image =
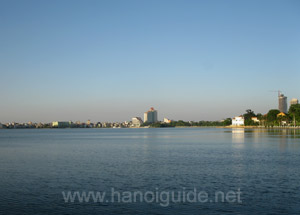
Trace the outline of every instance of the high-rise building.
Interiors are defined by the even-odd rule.
[[[294,98],[290,101],[290,105],[296,104],[300,103],[298,101],[298,99]]]
[[[280,112],[287,113],[287,98],[288,97],[284,96],[284,94],[280,94],[278,98],[278,108]]]
[[[157,111],[152,107],[151,106],[150,110],[144,113],[144,122],[153,123],[157,122],[158,121],[157,118]]]

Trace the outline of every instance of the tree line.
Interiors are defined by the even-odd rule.
[[[286,125],[293,126],[300,126],[300,104],[294,104],[290,106],[288,113],[283,114],[277,109],[273,109],[269,110],[267,114],[263,115],[260,113],[256,113],[250,109],[247,109],[243,116],[245,121],[244,122],[245,126],[266,126],[270,127],[275,126],[282,126]],[[169,123],[160,122],[152,123],[145,123],[141,126],[148,126],[156,128],[167,127],[181,127],[204,126],[228,126],[232,124],[232,118],[228,118],[221,121],[201,121],[197,122],[191,121],[182,121],[184,120],[173,121]],[[256,117],[258,121],[252,119]]]
[[[169,123],[160,122],[152,123],[145,123],[141,125],[143,126],[148,126],[156,128],[167,127],[183,127],[202,126],[226,126],[231,125],[232,122],[230,117],[226,119],[221,121],[201,121],[197,122],[191,121],[186,121],[180,120],[176,121],[172,121]]]

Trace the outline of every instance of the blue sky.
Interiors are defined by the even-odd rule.
[[[267,0],[259,1],[215,1],[173,1],[132,1],[111,0],[103,1],[62,1],[0,0],[0,86],[0,122],[19,121],[46,121],[62,120],[123,121],[135,116],[140,116],[152,106],[158,109],[160,119],[166,117],[177,120],[216,120],[241,114],[250,108],[256,112],[264,113],[273,108],[277,108],[277,94],[269,90],[281,90],[288,96],[288,100],[294,97],[300,99],[300,1]]]

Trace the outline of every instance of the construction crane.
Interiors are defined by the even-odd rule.
[[[278,97],[280,97],[281,93],[281,91],[279,90],[276,91],[272,90],[268,92],[277,92],[278,93]]]

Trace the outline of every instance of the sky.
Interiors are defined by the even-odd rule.
[[[246,109],[251,109],[257,113],[265,113],[270,109],[277,108],[277,93],[272,91],[280,90],[288,97],[288,101],[294,97],[300,99],[300,0],[251,0],[247,1],[231,0],[213,0],[209,1],[193,0],[125,0],[76,0],[50,0],[46,1],[34,0],[0,0],[0,122],[49,122],[58,120],[87,121],[127,121],[136,116],[143,117],[143,113],[152,107],[158,110],[158,117],[161,121],[165,117],[176,120],[218,120],[243,114]]]

